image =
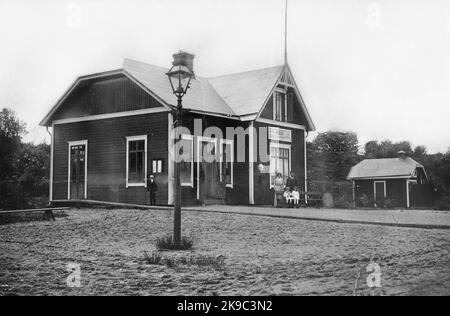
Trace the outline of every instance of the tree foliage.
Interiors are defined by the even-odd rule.
[[[48,191],[49,167],[49,145],[43,144],[39,145],[27,144],[22,143],[22,138],[26,133],[26,125],[18,119],[14,111],[10,109],[5,108],[0,111],[0,209],[6,209],[23,208],[28,206],[30,198],[37,196],[46,195]]]

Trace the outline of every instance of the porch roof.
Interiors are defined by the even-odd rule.
[[[375,178],[389,178],[412,177],[416,168],[423,168],[423,166],[410,157],[404,158],[397,158],[375,159],[366,159],[362,161],[353,167],[348,174],[347,179],[354,180],[354,179]]]

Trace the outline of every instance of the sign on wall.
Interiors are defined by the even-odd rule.
[[[270,140],[277,141],[288,142],[292,142],[292,134],[291,130],[283,129],[276,127],[269,127],[268,134],[270,135],[268,136]]]

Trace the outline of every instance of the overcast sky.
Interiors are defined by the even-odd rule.
[[[105,0],[73,1],[49,0],[32,1],[0,0],[0,107],[12,107],[27,124],[30,133],[25,140],[39,142],[46,138],[45,129],[38,127],[39,122],[71,84],[77,76],[120,68],[124,58],[131,58],[161,66],[170,66],[172,52],[181,49],[196,53],[195,71],[202,76],[211,76],[266,67],[283,63],[284,37],[284,0],[125,0],[121,1]],[[289,63],[318,131],[333,129],[356,132],[362,144],[369,140],[410,140],[414,145],[425,144],[430,152],[445,151],[450,147],[450,0],[289,0]]]

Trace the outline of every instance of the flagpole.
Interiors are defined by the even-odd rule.
[[[286,66],[287,64],[287,58],[288,40],[288,0],[286,0],[285,5],[285,43],[284,58],[284,62]]]

